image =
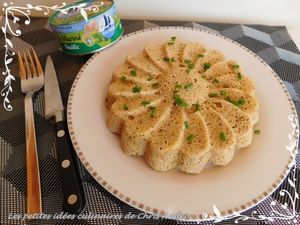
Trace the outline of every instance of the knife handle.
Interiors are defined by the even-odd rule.
[[[63,198],[63,210],[68,213],[77,214],[81,212],[85,207],[85,199],[82,186],[80,179],[78,167],[78,160],[76,157],[68,132],[67,125],[65,121],[59,121],[55,123],[56,130],[57,150],[57,154],[61,173],[62,179],[64,197]]]

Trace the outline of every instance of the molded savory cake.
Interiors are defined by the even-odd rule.
[[[106,99],[106,104],[108,111],[108,126],[111,131],[121,136],[121,148],[126,154],[136,156],[143,156],[147,164],[156,171],[165,171],[176,168],[187,173],[200,173],[208,162],[222,166],[227,165],[233,158],[236,149],[247,147],[251,144],[253,132],[253,126],[258,120],[258,102],[255,96],[255,88],[253,83],[238,63],[232,60],[226,60],[223,54],[219,51],[205,48],[200,42],[182,42],[173,37],[165,43],[148,43],[141,52],[128,55],[124,64],[115,68]]]

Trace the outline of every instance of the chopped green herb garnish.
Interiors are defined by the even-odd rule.
[[[156,107],[154,106],[149,106],[150,112],[150,116],[153,117],[155,116],[156,112]]]
[[[235,64],[231,66],[233,67],[231,68],[235,69],[239,68],[239,65],[237,64]]]
[[[197,104],[196,102],[195,107],[196,112],[199,111],[200,111],[200,106],[198,102]]]
[[[212,97],[217,97],[219,95],[216,93],[211,93],[207,96]]]
[[[177,89],[181,89],[182,87],[182,85],[180,84],[175,84],[175,88]]]
[[[237,76],[238,80],[241,80],[242,78],[242,74],[239,72]]]
[[[237,101],[233,102],[233,104],[239,107],[245,104],[245,100],[242,98],[238,99]]]
[[[256,134],[260,134],[261,131],[258,129],[253,132]]]
[[[211,64],[209,63],[204,63],[204,69],[205,71],[209,69],[211,66]]]
[[[150,101],[142,101],[141,104],[142,106],[146,106],[150,104]]]
[[[170,58],[166,57],[165,57],[162,59],[166,62],[170,62]]]
[[[208,78],[204,75],[201,76],[201,77],[206,80]]]
[[[183,99],[182,99],[180,95],[176,94],[174,94],[173,97],[175,101],[175,104],[182,107],[188,107],[188,106],[187,102]]]
[[[132,88],[132,92],[135,93],[140,93],[141,89],[143,89],[139,86],[135,86]]]
[[[221,82],[217,79],[214,79],[213,82],[215,83],[219,83]]]
[[[190,125],[188,121],[186,121],[184,122],[185,128],[189,129],[187,128],[190,128]]]
[[[200,58],[205,56],[202,54],[198,54],[197,57]]]
[[[242,98],[239,99],[235,101],[233,100],[228,96],[226,98],[227,101],[239,107],[245,104],[246,103],[244,99]]]
[[[221,97],[222,96],[226,95],[226,91],[225,90],[221,90],[220,93]]]
[[[172,62],[175,62],[176,61],[174,57],[168,58],[169,57],[165,57],[162,59],[166,62],[170,62],[168,63]]]
[[[193,70],[195,66],[195,62],[194,64],[191,60],[188,59],[185,59],[184,61],[187,65],[188,69],[192,70],[192,68]]]
[[[219,138],[220,136],[220,140],[225,141],[226,141],[227,137],[226,138],[226,133],[225,132],[221,132]]]
[[[187,59],[183,61],[186,63],[186,64],[188,68],[187,68],[186,72],[189,73],[193,68],[194,70],[195,65],[191,60]]]
[[[188,66],[189,69],[193,69],[195,66],[195,64],[193,63],[189,63]]]
[[[233,103],[233,99],[232,101],[231,98],[228,96],[227,95],[226,99],[228,102]]]
[[[158,88],[159,87],[159,83],[157,82],[158,83],[153,83],[151,86],[154,88]]]
[[[150,81],[154,78],[151,76],[149,76],[147,80],[148,81]]]
[[[123,107],[123,109],[127,111],[129,109],[127,104],[124,104]]]
[[[194,83],[189,83],[185,85],[184,86],[185,89],[189,89],[192,88],[193,84]]]
[[[174,45],[174,43],[176,39],[176,37],[174,36],[172,37],[171,38],[171,39],[168,43],[168,45]]]
[[[126,76],[122,76],[121,79],[121,81],[125,83],[126,81],[127,83],[127,79]]]
[[[191,135],[187,136],[187,138],[186,138],[188,142],[190,142],[194,139],[194,135],[193,134],[189,134]]]
[[[131,76],[136,76],[137,74],[136,70],[134,69],[130,71]]]

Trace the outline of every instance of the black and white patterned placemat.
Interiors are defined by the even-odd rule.
[[[92,218],[69,220],[60,219],[28,221],[15,220],[8,217],[14,214],[26,214],[26,181],[24,120],[23,95],[20,90],[20,81],[17,74],[18,68],[16,57],[10,67],[17,80],[13,84],[13,92],[9,97],[14,108],[8,113],[1,104],[0,111],[0,174],[1,178],[0,185],[0,219],[1,225],[20,224],[45,224],[76,225],[101,224],[116,225],[139,224],[171,225],[180,224],[196,224],[191,222],[181,222],[173,220],[161,219],[157,220],[153,219],[98,219]],[[300,94],[300,53],[285,27],[279,26],[244,25],[228,24],[159,21],[148,21],[122,20],[125,34],[142,29],[163,26],[179,26],[192,27],[212,31],[228,37],[245,46],[258,55],[270,65],[285,83],[295,103],[299,116],[300,110],[299,98]],[[80,68],[89,57],[76,57],[68,56],[58,51],[58,43],[50,29],[46,19],[38,18],[32,20],[31,25],[15,24],[22,32],[21,37],[11,37],[15,50],[22,49],[30,46],[34,47],[44,66],[48,53],[52,56],[56,67],[64,104],[66,105],[69,92],[73,81]],[[62,189],[59,168],[56,158],[54,127],[53,123],[44,117],[43,100],[43,92],[41,91],[34,97],[34,104],[40,164],[44,213],[53,214],[62,212]],[[87,206],[83,214],[88,215],[113,215],[139,214],[141,212],[120,201],[105,190],[88,174],[82,166],[81,170],[83,186],[87,200]],[[281,196],[278,190],[285,189],[293,193],[292,187],[286,181],[271,196],[250,210],[245,213],[249,214],[254,210],[263,214],[270,212],[270,203],[274,201],[283,204],[287,201],[288,207],[281,212],[288,215],[293,213],[293,205],[287,196]],[[300,224],[299,216],[295,221],[278,219],[273,222],[248,220],[239,224]],[[296,174],[297,179],[296,186],[299,193],[300,187],[299,179],[300,159],[298,155]],[[4,57],[3,36],[0,36],[0,60]],[[300,212],[299,199],[294,205],[298,217]],[[234,220],[228,220],[218,224],[234,224]],[[1,71],[5,71],[2,59],[0,65]],[[4,76],[0,76],[0,83],[3,87]],[[200,224],[214,224],[211,222],[204,222]]]

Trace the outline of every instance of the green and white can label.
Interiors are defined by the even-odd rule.
[[[83,55],[92,53],[101,50],[117,41],[122,35],[123,31],[119,15],[117,13],[114,1],[110,0],[98,1],[100,0],[90,0],[86,1],[81,1],[65,7],[68,8],[67,12],[57,12],[52,15],[49,20],[50,26],[56,35],[61,45],[62,50],[66,53],[73,55]]]

